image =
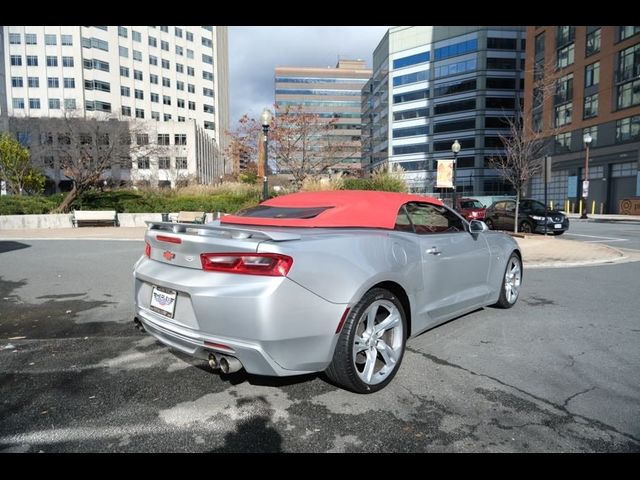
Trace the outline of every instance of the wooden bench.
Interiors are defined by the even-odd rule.
[[[189,223],[204,224],[206,216],[206,212],[179,211],[176,222],[181,223]]]
[[[75,227],[86,226],[103,226],[107,225],[118,226],[117,213],[115,210],[96,211],[86,210],[73,210],[72,222]]]

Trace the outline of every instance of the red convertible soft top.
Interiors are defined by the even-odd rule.
[[[426,202],[438,205],[443,205],[441,201],[432,197],[391,192],[348,190],[333,191],[303,192],[276,197],[261,203],[259,207],[252,209],[251,216],[237,215],[228,215],[221,218],[221,224],[228,224],[299,227],[358,227],[394,229],[398,212],[401,206],[408,202]],[[310,214],[310,218],[281,218],[287,214],[278,217],[268,213],[270,209],[260,207],[271,207],[286,209],[318,209]],[[266,213],[262,216],[257,210],[261,210]]]

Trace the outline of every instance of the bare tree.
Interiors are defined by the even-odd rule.
[[[277,112],[269,129],[269,159],[275,159],[280,172],[291,174],[295,187],[299,188],[307,177],[316,178],[343,164],[360,152],[360,141],[344,134],[337,127],[337,118],[326,119],[317,114],[305,111],[302,106],[288,106],[281,109],[276,107]],[[262,125],[245,114],[239,121],[236,129],[228,132],[231,139],[227,152],[230,158],[234,158],[242,156],[247,159],[258,159],[261,146],[259,142],[262,137]],[[260,164],[258,175],[262,174]]]
[[[511,185],[516,192],[516,205],[514,225],[514,232],[518,232],[518,219],[520,198],[524,193],[525,187],[532,178],[542,172],[544,161],[544,156],[549,152],[549,140],[558,130],[555,126],[555,118],[548,118],[548,128],[544,128],[542,113],[545,99],[560,94],[561,86],[557,82],[558,76],[554,65],[549,63],[536,62],[533,71],[533,100],[530,105],[522,106],[516,97],[516,112],[514,117],[503,115],[503,121],[508,127],[508,133],[499,135],[504,147],[504,154],[493,157],[489,160],[489,166],[497,170],[501,177]]]
[[[61,118],[25,119],[27,129],[39,133],[41,138],[40,142],[32,142],[31,146],[32,154],[41,158],[45,155],[58,157],[59,167],[64,175],[73,182],[72,188],[62,203],[53,211],[58,213],[68,211],[72,203],[85,191],[97,184],[105,173],[122,158],[147,157],[152,154],[160,154],[166,149],[156,144],[154,139],[149,139],[151,131],[148,123],[127,121],[110,114],[96,114],[91,118],[84,118],[75,111],[65,111]]]

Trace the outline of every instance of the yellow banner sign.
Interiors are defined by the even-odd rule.
[[[437,169],[436,188],[453,188],[453,160],[437,160]]]

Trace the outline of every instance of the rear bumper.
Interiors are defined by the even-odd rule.
[[[330,363],[338,336],[334,333],[347,305],[329,302],[307,290],[287,278],[250,276],[218,273],[173,266],[143,258],[136,266],[134,273],[135,285],[136,314],[147,331],[163,343],[195,357],[205,359],[213,351],[237,357],[247,372],[260,375],[285,376],[321,371]],[[153,285],[175,290],[178,294],[174,318],[170,319],[151,310],[149,304]],[[230,350],[208,346],[204,342],[226,345]]]

